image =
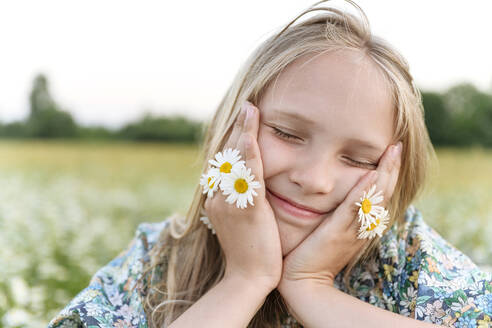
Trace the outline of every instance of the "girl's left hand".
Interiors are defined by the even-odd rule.
[[[358,231],[360,227],[357,214],[359,208],[355,203],[360,201],[364,191],[368,192],[372,185],[376,183],[376,192],[383,190],[384,200],[376,205],[386,207],[392,195],[398,179],[401,160],[401,141],[395,145],[388,146],[376,170],[372,170],[362,177],[349,193],[345,199],[335,210],[331,218],[322,222],[307,238],[284,258],[282,277],[278,287],[280,291],[291,282],[311,281],[332,286],[337,275],[356,254],[361,251],[362,248],[370,239],[357,239]],[[377,172],[376,177],[370,176]]]

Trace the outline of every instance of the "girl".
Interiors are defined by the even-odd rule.
[[[186,217],[174,216],[159,223],[139,225],[136,237],[126,251],[96,273],[90,284],[50,323],[50,327],[72,326],[163,327],[383,327],[488,326],[492,312],[492,277],[478,268],[470,259],[447,242],[424,222],[420,212],[411,204],[423,188],[430,160],[435,156],[425,127],[421,99],[404,58],[384,41],[372,35],[365,14],[355,3],[349,1],[361,14],[361,18],[335,8],[318,7],[321,1],[304,12],[257,48],[247,61],[220,104],[208,128],[203,149],[205,157],[202,172],[207,179],[210,159],[219,151],[237,149],[259,185],[254,201],[245,208],[230,204],[214,183],[207,182],[205,192],[199,184]],[[382,194],[381,205],[388,209],[389,222],[377,221],[365,230],[383,232],[372,238],[357,239],[360,227],[357,202],[372,198],[367,193],[374,184]],[[309,12],[317,12],[314,17],[298,22],[299,18]]]

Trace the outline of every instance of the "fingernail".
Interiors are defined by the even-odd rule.
[[[252,116],[253,118],[254,113],[254,109],[251,103],[247,101],[246,104],[247,109],[247,113],[246,120],[249,120]]]
[[[400,140],[393,148],[392,152],[392,156],[397,157],[399,155],[400,155],[402,148],[402,144]]]
[[[245,114],[247,114],[248,102],[246,101],[244,102],[243,103],[241,107],[241,111]]]

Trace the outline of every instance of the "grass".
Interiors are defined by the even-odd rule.
[[[42,327],[82,289],[86,287],[92,275],[128,245],[139,223],[161,221],[175,211],[185,214],[199,177],[200,162],[197,158],[198,148],[193,145],[182,145],[127,143],[98,143],[27,141],[0,141],[0,148],[0,258],[0,327],[28,326]],[[492,206],[489,198],[492,193],[492,151],[479,149],[438,149],[440,174],[432,176],[429,189],[415,204],[423,213],[426,221],[454,245],[479,264],[492,264]]]

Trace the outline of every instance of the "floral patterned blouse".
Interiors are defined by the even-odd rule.
[[[378,257],[362,267],[356,267],[351,277],[351,284],[356,292],[348,292],[342,284],[343,271],[338,274],[335,281],[335,287],[353,296],[378,307],[420,320],[450,327],[492,327],[492,273],[482,271],[465,255],[441,237],[438,233],[425,223],[420,212],[412,205],[406,210],[404,227],[398,232],[396,224],[386,231],[381,240]],[[143,261],[149,261],[147,253],[158,240],[160,231],[168,225],[168,220],[157,223],[141,223],[138,227],[134,238],[127,249],[95,273],[88,286],[84,289],[49,323],[48,328],[63,327],[148,327],[142,304],[143,295],[139,294],[139,289],[132,290],[142,273]],[[285,321],[283,327],[303,327],[289,315]]]

